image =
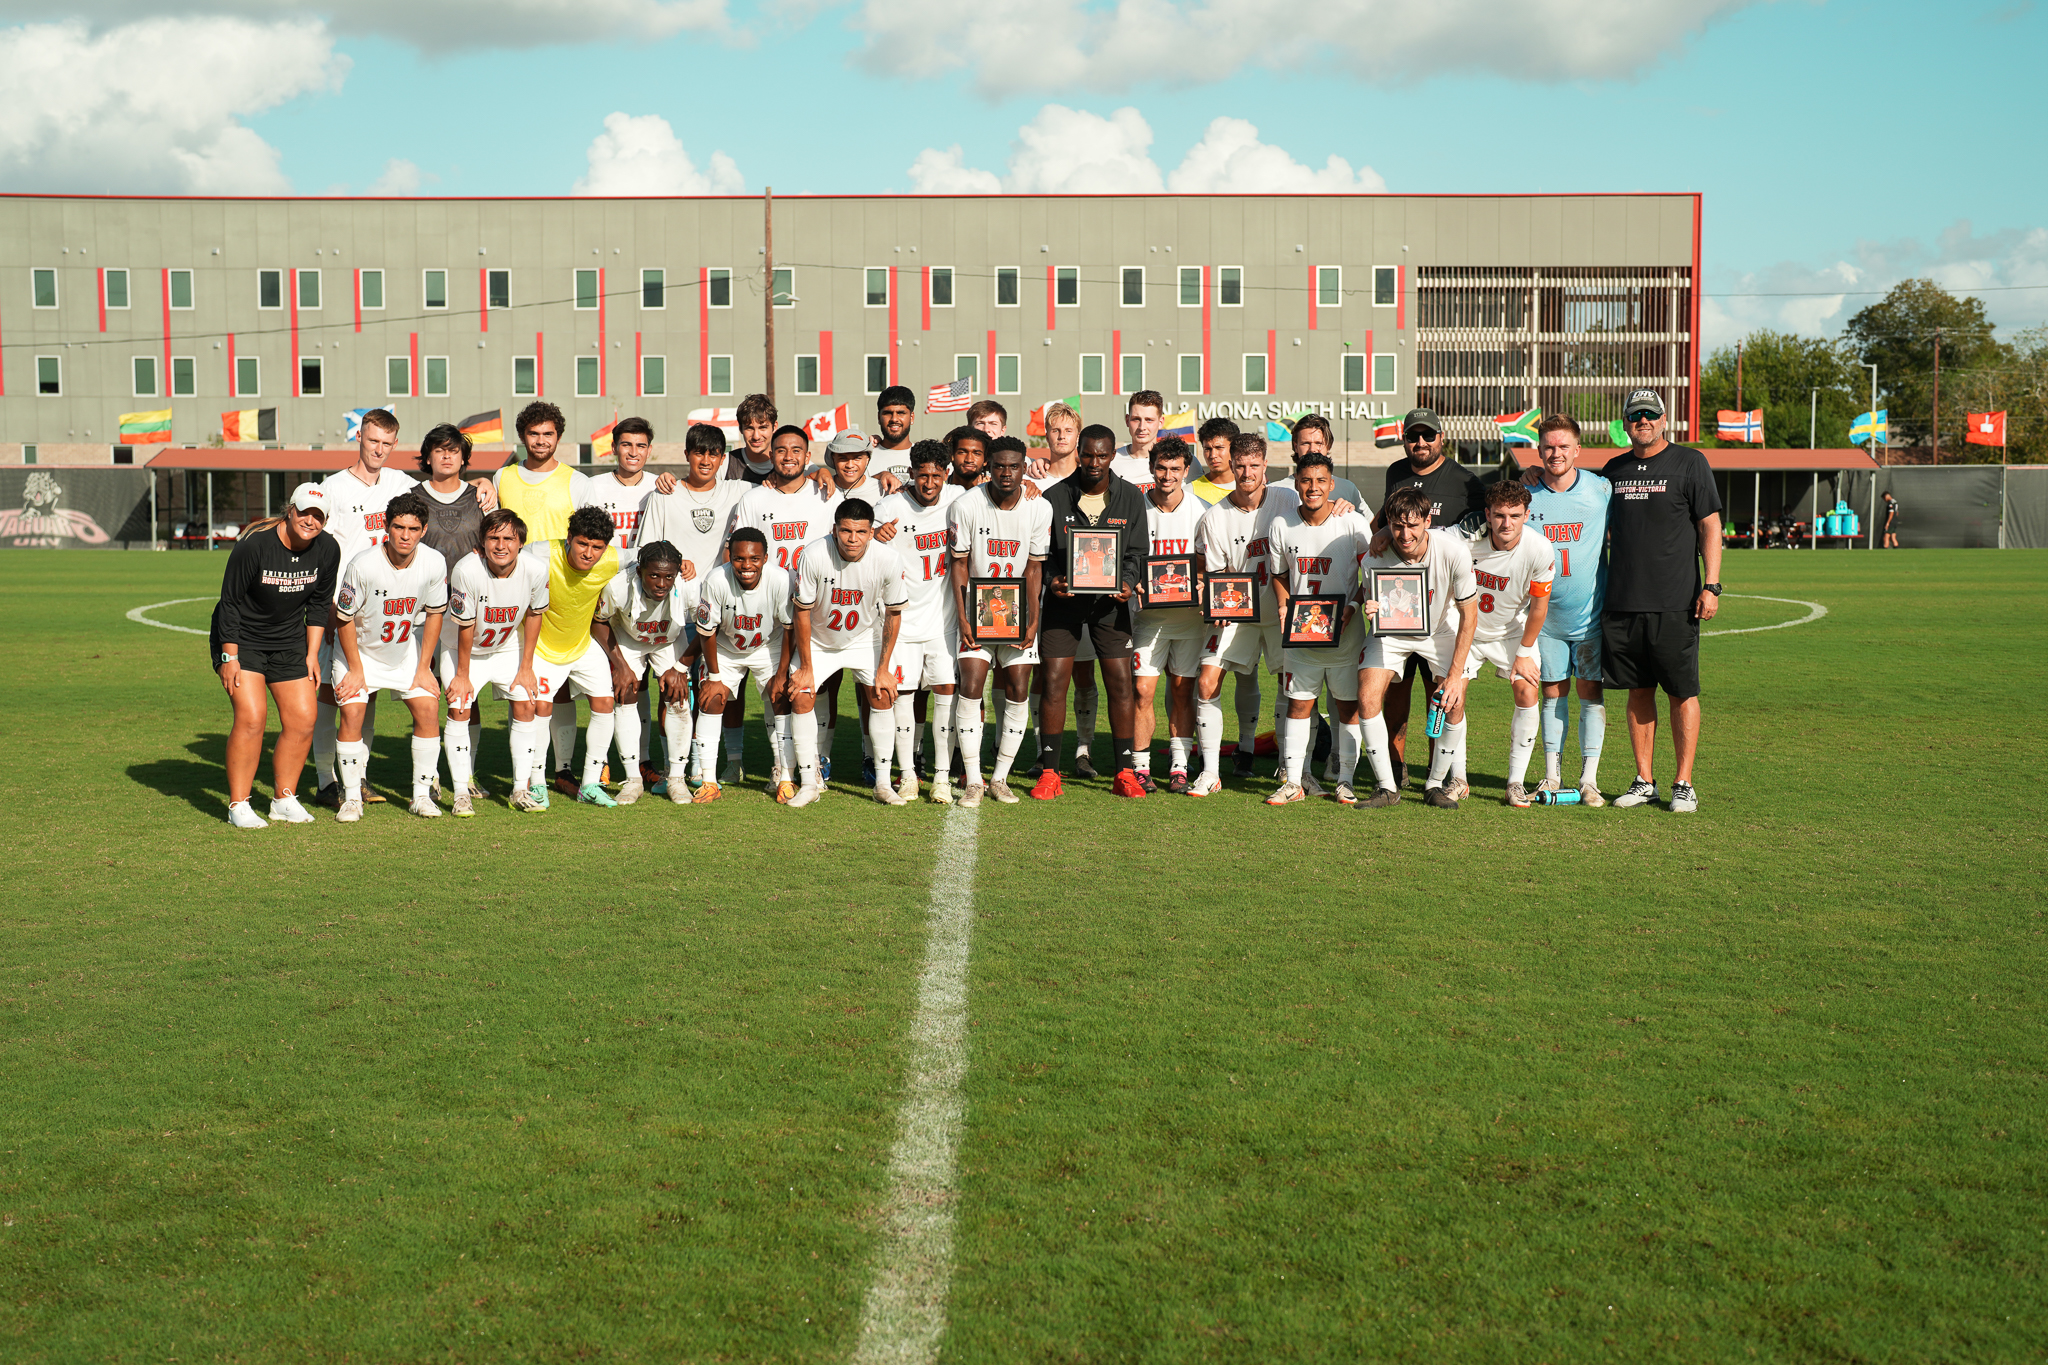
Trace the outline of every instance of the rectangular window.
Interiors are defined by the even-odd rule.
[[[1322,308],[1329,308],[1341,306],[1342,299],[1341,276],[1341,266],[1318,266],[1317,271],[1317,307]]]
[[[359,281],[359,294],[360,306],[366,310],[382,310],[385,306],[384,273],[383,269],[365,269],[360,272]]]
[[[574,271],[574,305],[575,310],[592,311],[597,310],[599,293],[598,277],[599,273],[597,269],[578,269]]]
[[[1242,267],[1219,267],[1218,272],[1217,302],[1219,306],[1230,307],[1242,307],[1244,299]]]
[[[154,356],[134,357],[132,364],[133,395],[137,397],[155,397],[158,393],[157,362]]]
[[[423,308],[431,310],[447,309],[448,305],[447,271],[443,269],[428,269],[423,272]]]
[[[867,355],[865,359],[865,392],[870,395],[876,395],[888,386],[888,358],[883,355]]]
[[[887,267],[867,267],[864,272],[865,285],[864,296],[864,306],[871,308],[886,307],[889,301],[890,271]]]
[[[111,462],[115,465],[134,465],[134,450],[132,446],[118,445],[111,448]]]
[[[23,465],[34,465],[38,463],[39,457],[38,447],[34,444],[25,444],[22,449]]]
[[[37,268],[32,271],[32,307],[39,309],[55,309],[58,305],[58,293],[57,272],[53,269]]]
[[[1080,356],[1079,390],[1083,395],[1105,393],[1105,357],[1100,354],[1085,354]]]
[[[1202,390],[1202,380],[1203,358],[1200,353],[1184,352],[1178,357],[1179,383],[1179,391],[1183,394],[1200,394]]]
[[[1121,357],[1120,366],[1121,386],[1119,392],[1127,395],[1141,390],[1146,387],[1144,379],[1144,356],[1140,354],[1126,354]]]
[[[493,308],[510,308],[509,270],[496,269],[486,271],[486,296],[487,306]]]
[[[129,271],[124,268],[105,270],[105,284],[106,306],[109,310],[130,308]]]
[[[995,394],[1012,395],[1021,393],[1021,356],[1017,354],[998,354],[995,358]]]
[[[795,355],[795,392],[800,395],[815,395],[819,393],[820,371],[818,355]]]
[[[54,396],[61,395],[61,358],[57,356],[37,356],[36,361],[37,385],[38,394],[44,396]]]
[[[665,306],[665,270],[658,268],[643,268],[641,274],[642,310],[663,310]]]
[[[1347,394],[1361,394],[1367,392],[1367,369],[1368,357],[1362,354],[1347,352],[1342,357],[1340,392]]]
[[[641,380],[643,397],[666,397],[666,371],[665,356],[643,356],[641,364]]]
[[[710,382],[710,394],[716,396],[729,395],[733,394],[733,357],[729,355],[712,355],[707,357]]]
[[[235,397],[254,397],[260,395],[260,361],[258,357],[238,356],[236,360],[236,384]]]
[[[1374,279],[1374,306],[1391,307],[1397,304],[1397,268],[1389,266],[1376,266],[1373,271]]]
[[[409,356],[387,357],[387,396],[407,396],[411,389],[411,368]]]
[[[1144,270],[1140,267],[1123,267],[1120,272],[1121,281],[1120,304],[1125,307],[1140,307],[1144,305],[1145,283]]]
[[[174,269],[169,271],[170,307],[174,310],[190,310],[194,308],[193,282],[193,272],[188,269]]]
[[[1199,307],[1202,302],[1202,267],[1181,266],[1178,271],[1179,287],[1179,307]]]
[[[777,267],[774,272],[772,284],[773,307],[793,307],[796,302],[793,267]]]
[[[537,358],[531,356],[513,357],[512,391],[515,396],[529,397],[538,395],[538,380]]]
[[[578,356],[576,362],[576,376],[575,389],[577,396],[600,396],[600,359],[595,356]]]
[[[934,267],[931,272],[931,304],[935,307],[953,307],[955,302],[955,273],[953,267]]]
[[[258,307],[265,310],[278,309],[284,307],[283,272],[279,270],[264,269],[258,271]]]
[[[1055,307],[1069,307],[1078,306],[1078,267],[1056,267],[1054,285]]]
[[[725,268],[710,268],[707,273],[707,283],[710,308],[728,308],[732,306],[731,271]]]
[[[981,393],[981,358],[979,354],[961,354],[955,356],[955,378],[967,378],[970,382],[970,393]]]
[[[1372,393],[1377,394],[1393,394],[1397,389],[1398,366],[1398,353],[1376,353],[1373,358],[1373,384]]]
[[[1243,378],[1243,392],[1249,395],[1268,393],[1267,357],[1262,353],[1244,355]]]
[[[196,365],[193,357],[173,357],[171,361],[171,396],[196,396]]]
[[[317,357],[302,357],[300,364],[300,396],[313,397],[321,396],[323,392],[323,379],[322,360]]]
[[[1018,267],[998,267],[995,272],[995,305],[999,307],[1013,307],[1020,306],[1020,272]]]
[[[296,271],[298,305],[301,310],[318,310],[321,306],[321,272],[317,269],[304,269]]]
[[[428,356],[424,358],[424,396],[445,397],[449,392],[449,363],[447,357]]]

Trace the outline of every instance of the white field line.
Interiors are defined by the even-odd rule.
[[[928,912],[928,940],[911,1031],[912,1050],[899,1134],[890,1157],[890,1187],[875,1275],[865,1299],[853,1361],[858,1365],[926,1365],[936,1359],[944,1332],[953,1258],[957,1156],[964,1115],[968,973],[979,811],[955,806],[948,811],[932,880]]]
[[[172,599],[135,608],[126,613],[127,619],[149,626],[167,630],[204,636],[209,634],[208,630],[179,626],[151,619],[145,614],[159,608],[191,602],[216,600],[210,596],[182,599]]]
[[[1702,632],[1702,637],[1757,632],[1788,628],[1809,623],[1828,615],[1828,609],[1820,603],[1798,599],[1731,593],[1724,596],[1785,603],[1809,608],[1808,614],[1797,619],[1765,626],[1707,631]]]

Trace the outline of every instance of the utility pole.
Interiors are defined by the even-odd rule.
[[[1939,465],[1939,418],[1940,404],[1939,400],[1941,333],[1937,327],[1934,336],[1933,371],[1933,431],[1932,435],[1933,463]]]
[[[764,191],[764,268],[765,276],[764,307],[765,393],[771,405],[775,404],[775,275],[772,226],[772,186],[765,186]]]

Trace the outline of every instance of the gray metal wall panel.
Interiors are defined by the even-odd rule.
[[[2005,548],[2048,549],[2048,467],[2006,467],[2005,472]]]

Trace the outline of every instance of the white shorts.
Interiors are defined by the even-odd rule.
[[[637,664],[639,675],[644,678],[651,667],[657,678],[668,671],[680,671],[688,673],[679,660],[678,645],[687,645],[687,640],[679,639],[668,644],[645,650],[622,644],[621,651],[630,664]]]
[[[842,672],[850,673],[856,683],[864,686],[873,685],[880,654],[880,642],[870,639],[841,650],[813,647],[812,656],[813,688],[821,692],[833,677]]]
[[[1474,640],[1470,647],[1464,677],[1469,680],[1477,677],[1486,663],[1493,663],[1499,678],[1511,681],[1513,677],[1513,665],[1520,643],[1518,635],[1491,641]]]
[[[1455,653],[1456,632],[1439,632],[1427,637],[1398,637],[1372,636],[1367,638],[1359,668],[1364,669],[1383,669],[1399,675],[1404,674],[1407,660],[1412,657],[1420,659],[1430,667],[1432,676],[1443,680],[1448,674],[1449,664]]]
[[[1350,702],[1357,699],[1360,662],[1365,637],[1364,615],[1359,613],[1354,615],[1335,646],[1325,649],[1284,649],[1280,672],[1283,692],[1290,700],[1312,700],[1325,688],[1333,700]]]
[[[1213,632],[1211,626],[1192,610],[1178,608],[1139,613],[1134,634],[1134,671],[1137,676],[1159,676],[1162,672],[1173,677],[1191,677],[1197,674],[1203,660],[1205,646]]]
[[[574,696],[612,699],[614,692],[610,663],[602,647],[593,638],[582,654],[573,664],[562,664],[536,657],[534,667],[542,692],[542,701],[551,700],[566,682]]]
[[[721,654],[717,671],[712,680],[736,695],[745,678],[752,676],[757,689],[765,697],[776,668],[776,660],[764,651],[735,659]]]
[[[1262,656],[1268,666],[1277,672],[1283,669],[1282,631],[1270,609],[1265,615],[1270,619],[1257,623],[1209,623],[1210,636],[1205,637],[1200,661],[1203,666],[1213,666],[1237,673],[1255,673]]]
[[[432,692],[412,687],[419,663],[417,650],[409,650],[406,655],[395,658],[381,657],[359,648],[359,657],[362,661],[366,694],[359,699],[365,702],[378,691],[389,690],[406,699],[436,695]],[[329,681],[337,686],[347,672],[346,656],[337,648],[330,668]]]
[[[957,672],[954,653],[943,640],[905,641],[899,639],[891,656],[891,671],[900,690],[911,691],[939,686],[951,686],[957,684]]]
[[[957,660],[979,660],[1004,669],[1021,665],[1036,665],[1041,661],[1036,639],[1028,649],[999,643],[977,649],[963,649],[957,624],[948,630],[948,645]],[[1091,645],[1087,657],[1094,658]]]
[[[488,689],[495,687],[499,693],[509,700],[525,701],[537,699],[528,697],[523,688],[513,688],[512,681],[519,669],[520,653],[516,648],[479,656],[473,654],[470,663],[469,680],[476,690],[476,702],[484,701]],[[455,656],[451,653],[439,653],[437,672],[445,687],[452,682],[455,671]]]

